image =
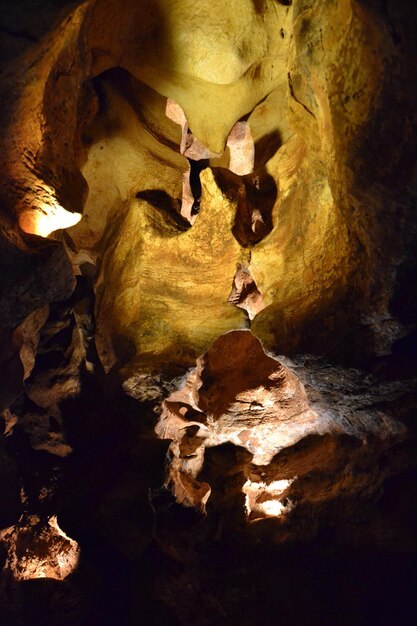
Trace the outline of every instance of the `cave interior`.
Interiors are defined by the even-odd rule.
[[[20,0],[15,4],[0,2],[0,357],[0,626],[351,626],[414,626],[417,622],[417,13],[411,0]]]

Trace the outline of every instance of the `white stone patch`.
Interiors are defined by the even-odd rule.
[[[287,490],[297,477],[290,479],[277,480],[267,484],[263,482],[253,482],[249,478],[243,486],[242,490],[245,495],[245,507],[247,516],[250,516],[252,520],[267,517],[280,517],[288,513],[294,508],[294,504],[290,500],[283,498],[283,494]]]

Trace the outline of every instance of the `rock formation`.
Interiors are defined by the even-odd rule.
[[[175,0],[100,0],[43,2],[23,0],[14,7],[0,8],[0,111],[0,334],[4,346],[0,362],[0,625],[111,624],[199,625],[279,623],[408,626],[417,620],[412,585],[416,572],[416,433],[417,331],[416,280],[417,19],[411,3],[371,0]]]

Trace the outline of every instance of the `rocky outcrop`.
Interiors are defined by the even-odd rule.
[[[16,527],[12,527],[1,531],[0,540],[8,546],[8,559],[5,567],[13,573],[13,577],[17,580],[31,580],[39,578],[48,578],[62,580],[76,568],[79,557],[79,548],[75,541],[66,536],[59,527],[55,515],[48,520],[47,526],[39,526],[40,519],[32,518],[27,520],[25,525],[23,521]]]
[[[415,436],[412,416],[415,398],[404,415],[400,414],[402,399],[415,390],[416,380],[381,384],[370,376],[364,380],[358,371],[332,367],[312,358],[296,362],[267,356],[251,331],[235,331],[220,337],[198,361],[180,389],[166,398],[156,429],[158,436],[172,440],[167,481],[179,503],[201,509],[218,507],[222,516],[234,501],[236,519],[240,525],[245,508],[249,521],[280,517],[278,528],[285,527],[283,537],[288,541],[288,533],[314,535],[318,526],[314,522],[309,529],[303,528],[305,511],[311,507],[323,518],[319,523],[334,523],[346,514],[343,503],[356,498],[356,506],[377,496],[384,479],[401,470],[390,457],[390,449]],[[234,479],[227,488],[222,482],[228,457]],[[214,503],[210,503],[211,481],[215,484]],[[384,472],[378,467],[382,457],[386,458]]]
[[[12,89],[5,80],[4,198],[7,210],[18,217],[23,228],[40,234],[71,225],[72,211],[84,211],[84,221],[70,230],[70,250],[75,263],[100,261],[97,307],[100,355],[107,370],[128,366],[122,378],[134,373],[141,353],[155,355],[155,370],[163,359],[188,367],[222,332],[244,326],[245,320],[225,304],[238,264],[248,269],[266,306],[253,319],[253,331],[272,352],[331,351],[351,360],[381,356],[411,330],[390,310],[395,288],[393,279],[412,226],[412,193],[413,175],[406,158],[416,143],[412,65],[412,22],[405,7],[385,11],[355,2],[338,2],[328,8],[302,3],[244,2],[237,17],[231,4],[228,29],[216,26],[219,12],[212,4],[203,17],[186,2],[171,11],[158,1],[120,8],[98,0],[79,7],[38,47],[11,65],[11,76],[22,76]],[[203,252],[199,230],[230,255],[230,267],[220,266],[224,288],[216,277],[206,281],[219,287],[210,307],[221,307],[215,315],[207,313],[205,337],[181,330],[182,311],[187,308],[199,329],[203,282],[196,280],[169,302],[143,283],[143,268],[130,261],[126,280],[145,302],[156,301],[171,314],[160,325],[161,310],[144,309],[131,292],[122,293],[118,276],[126,272],[126,257],[132,259],[129,232],[135,232],[135,244],[142,250],[145,227],[136,215],[149,215],[155,235],[152,283],[164,295],[164,263],[158,238],[176,250],[166,255],[172,270],[180,275],[194,267],[200,276],[221,265],[218,248],[213,244],[213,258]],[[366,149],[391,134],[405,137],[403,145],[393,150],[383,139],[378,155],[381,165],[363,175]],[[204,158],[214,174],[196,173],[202,192],[193,197],[187,158]],[[229,235],[216,227],[222,213],[234,220],[232,231],[240,246],[229,244]],[[192,229],[181,216],[181,203],[189,219],[195,202],[202,208]],[[169,356],[184,341],[184,358]],[[152,328],[135,328],[136,314]],[[147,32],[158,38],[158,54],[150,43]],[[139,265],[148,254],[134,253]],[[182,240],[191,254],[180,253]],[[201,46],[207,46],[210,54],[200,55]],[[190,153],[190,136],[198,151]],[[379,118],[390,130],[378,129]],[[90,197],[85,205],[86,180]],[[403,115],[394,114],[396,102]],[[362,340],[347,340],[352,333]],[[156,345],[146,346],[148,336]]]
[[[416,549],[415,514],[410,504],[415,490],[416,327],[415,279],[415,151],[417,142],[415,45],[416,19],[407,3],[344,0],[321,2],[262,0],[208,1],[106,0],[66,3],[57,21],[57,6],[24,0],[40,13],[31,23],[16,6],[1,18],[0,43],[6,49],[1,77],[0,220],[0,502],[0,607],[6,607],[6,622],[23,626],[32,606],[39,623],[102,624],[266,624],[279,613],[283,623],[372,624],[366,606],[351,604],[362,571],[369,569],[373,551],[409,555]],[[341,549],[361,554],[346,583],[334,552]],[[376,614],[395,583],[374,575]],[[412,624],[389,606],[381,623]],[[329,588],[344,608],[328,606],[317,590]],[[338,584],[323,573],[322,554],[329,556]],[[307,602],[289,601],[288,589],[302,589]],[[301,563],[305,584],[299,584],[295,564]],[[402,586],[414,579],[405,566]],[[385,570],[396,572],[395,557]]]

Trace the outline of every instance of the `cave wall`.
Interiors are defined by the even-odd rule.
[[[168,606],[165,624],[226,623],[247,602],[248,625],[266,620],[251,607],[262,585],[269,590],[265,606],[273,606],[275,577],[264,571],[248,601],[241,591],[270,548],[279,562],[288,546],[305,559],[304,547],[330,536],[330,547],[412,554],[416,547],[415,518],[406,493],[415,493],[416,321],[415,277],[416,17],[411,3],[370,0],[190,2],[96,0],[43,4],[28,0],[27,8],[3,12],[0,42],[4,50],[1,79],[0,224],[1,439],[0,596],[8,612],[3,624],[24,622],[22,606],[32,606],[26,581],[42,578],[63,582],[52,602],[57,622],[62,618],[59,592],[69,599],[64,612],[69,622],[135,623],[138,612]],[[224,553],[230,554],[224,576],[241,582],[226,592],[214,581]],[[341,623],[371,623],[361,603]],[[112,588],[115,567],[123,573],[112,598],[99,610],[100,601]],[[240,550],[246,574],[235,571]],[[206,618],[197,615],[201,600]]]
[[[405,3],[398,6],[344,2],[282,4],[275,2],[247,3],[237,12],[231,4],[226,17],[220,9],[179,2],[169,9],[164,3],[125,4],[116,11],[110,3],[87,3],[74,10],[39,46],[11,62],[10,80],[3,80],[4,99],[3,201],[8,216],[28,232],[48,232],[80,218],[70,213],[84,211],[84,220],[68,231],[74,248],[98,264],[97,301],[98,343],[105,369],[118,368],[132,359],[132,372],[148,352],[158,368],[161,361],[190,363],[222,332],[247,325],[244,315],[226,304],[238,264],[251,274],[265,304],[251,326],[270,351],[291,353],[304,350],[335,353],[351,360],[389,353],[392,343],[408,333],[392,306],[397,267],[402,264],[413,221],[413,169],[411,156],[415,140],[412,19]],[[187,159],[178,150],[180,127],[165,116],[164,96],[178,102],[194,135],[212,154],[221,154],[235,122],[245,117],[256,149],[252,174],[241,177],[228,171],[227,157],[210,159],[213,175],[202,173],[201,214],[189,233],[179,217]],[[138,232],[133,249],[126,233]],[[174,356],[180,343],[185,356]],[[166,284],[176,284],[173,295]],[[200,281],[205,272],[211,280]]]

